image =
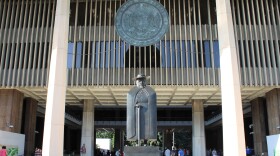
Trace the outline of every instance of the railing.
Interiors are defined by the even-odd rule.
[[[148,69],[140,68],[117,68],[119,69],[108,68],[96,70],[91,69],[80,69],[82,68],[73,70],[68,69],[67,76],[67,83],[69,87],[82,86],[104,86],[111,85],[115,86],[128,85],[134,85],[134,81],[132,79],[139,73],[143,73],[151,77],[147,82],[150,85],[174,85],[197,86],[220,86],[220,71],[218,67],[214,71],[210,68],[180,68],[176,69],[172,68],[146,68]],[[32,70],[15,70],[11,69],[10,72],[16,74],[12,76],[5,73],[5,78],[3,77],[0,78],[0,87],[47,87],[47,70],[38,69]],[[276,75],[280,75],[279,68],[271,71],[277,71],[264,75],[264,68],[255,68],[256,75],[253,74],[253,69],[245,68],[241,68],[242,73],[246,72],[247,76],[246,77],[241,73],[241,85],[244,86],[279,86],[280,80],[280,76],[275,79]],[[2,71],[8,73],[9,70]],[[249,77],[249,73],[251,76]]]

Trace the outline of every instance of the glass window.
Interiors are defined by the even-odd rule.
[[[67,63],[67,68],[87,68],[89,63],[89,68],[122,68],[126,67],[135,68],[151,67],[174,68],[181,68],[202,67],[202,64],[204,67],[211,68],[213,63],[215,68],[220,68],[219,53],[219,46],[218,41],[213,41],[213,52],[211,55],[211,50],[210,41],[203,41],[203,47],[200,47],[200,42],[197,42],[197,47],[195,41],[176,41],[174,40],[170,41],[162,41],[153,46],[141,47],[137,47],[131,46],[122,41],[109,42],[107,41],[94,42],[90,42],[91,48],[89,51],[89,43],[85,41],[85,47],[82,42],[77,42],[74,48],[74,43],[69,42],[68,46]],[[83,48],[85,48],[85,56],[83,56]],[[202,58],[202,54],[203,52],[203,61]],[[76,49],[74,52],[75,47]]]
[[[73,66],[73,59],[75,63],[74,66],[74,68],[81,68],[82,66],[82,54],[83,46],[82,42],[77,42],[76,45],[76,49],[74,52],[74,43],[70,42],[68,44],[67,62],[67,68],[72,68]],[[73,58],[74,56],[74,60]]]
[[[219,42],[218,41],[214,41],[213,44],[214,59],[214,66],[215,68],[219,68],[220,66],[220,62],[219,47]]]

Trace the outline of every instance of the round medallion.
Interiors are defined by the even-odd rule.
[[[168,14],[166,10],[158,1],[152,0],[129,0],[125,3],[118,9],[115,20],[115,24],[118,35],[124,40],[130,44],[136,46],[146,46],[154,44],[160,40],[164,35],[167,31],[169,26],[169,21]]]

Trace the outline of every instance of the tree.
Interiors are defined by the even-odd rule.
[[[114,147],[115,137],[115,132],[113,131],[97,131],[96,134],[96,138],[108,138],[112,140],[111,143],[111,147]]]

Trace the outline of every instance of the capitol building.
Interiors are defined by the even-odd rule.
[[[0,0],[0,146],[19,147],[19,155],[30,155],[34,153],[35,148],[40,148],[44,156],[62,155],[69,151],[79,154],[80,147],[85,144],[87,151],[85,156],[93,156],[96,148],[96,133],[102,131],[114,131],[114,146],[112,150],[121,149],[126,145],[126,121],[127,93],[135,84],[133,78],[140,73],[150,77],[146,84],[154,89],[157,95],[157,131],[163,135],[163,147],[181,146],[174,141],[174,134],[188,132],[189,136],[185,143],[194,156],[205,156],[208,149],[214,148],[223,152],[225,156],[245,156],[247,146],[254,150],[255,155],[269,155],[273,150],[280,151],[271,140],[280,135],[280,128],[280,4],[279,0],[136,0]],[[121,24],[130,35],[149,35],[163,22],[155,15],[146,15],[142,12],[122,21],[116,20],[118,9],[126,3],[144,3],[157,10],[157,1],[166,11],[162,18],[167,26],[162,35],[153,44],[137,45],[123,37],[116,24]],[[148,21],[138,22],[145,17]]]

